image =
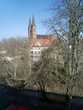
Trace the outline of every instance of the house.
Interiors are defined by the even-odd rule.
[[[37,34],[36,31],[36,26],[34,17],[31,18],[33,19],[29,21],[28,32],[29,45],[30,49],[30,54],[32,62],[37,62],[40,58],[42,50],[46,49],[51,45],[55,38],[54,39],[53,35],[45,35]]]

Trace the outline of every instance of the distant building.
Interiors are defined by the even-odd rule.
[[[54,37],[51,35],[40,35],[36,33],[36,29],[35,20],[33,16],[32,20],[29,21],[28,32],[28,36],[29,42],[30,52],[31,58],[33,62],[37,62],[40,58],[42,50],[46,49],[51,45],[54,40]]]

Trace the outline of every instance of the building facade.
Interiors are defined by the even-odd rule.
[[[54,39],[53,35],[40,35],[36,33],[36,26],[34,17],[32,17],[32,20],[29,20],[28,33],[29,44],[30,50],[30,54],[32,62],[37,62],[40,58],[42,51],[42,50],[46,49],[51,45],[54,40]]]

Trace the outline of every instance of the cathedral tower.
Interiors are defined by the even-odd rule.
[[[28,37],[31,38],[36,38],[36,30],[35,19],[33,15],[32,19],[29,20],[28,33]]]

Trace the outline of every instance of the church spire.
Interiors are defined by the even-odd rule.
[[[31,26],[31,18],[29,18],[29,26]]]
[[[36,30],[35,19],[33,15],[32,19],[29,19],[29,21],[28,32],[28,36],[31,38],[36,38]]]
[[[36,17],[32,16],[32,25],[36,26],[35,25],[35,18]]]
[[[31,18],[29,18],[28,30],[28,37],[30,37],[31,25]]]
[[[29,37],[36,38],[36,27],[35,22],[35,18],[36,17],[32,16],[31,27],[31,36]]]

